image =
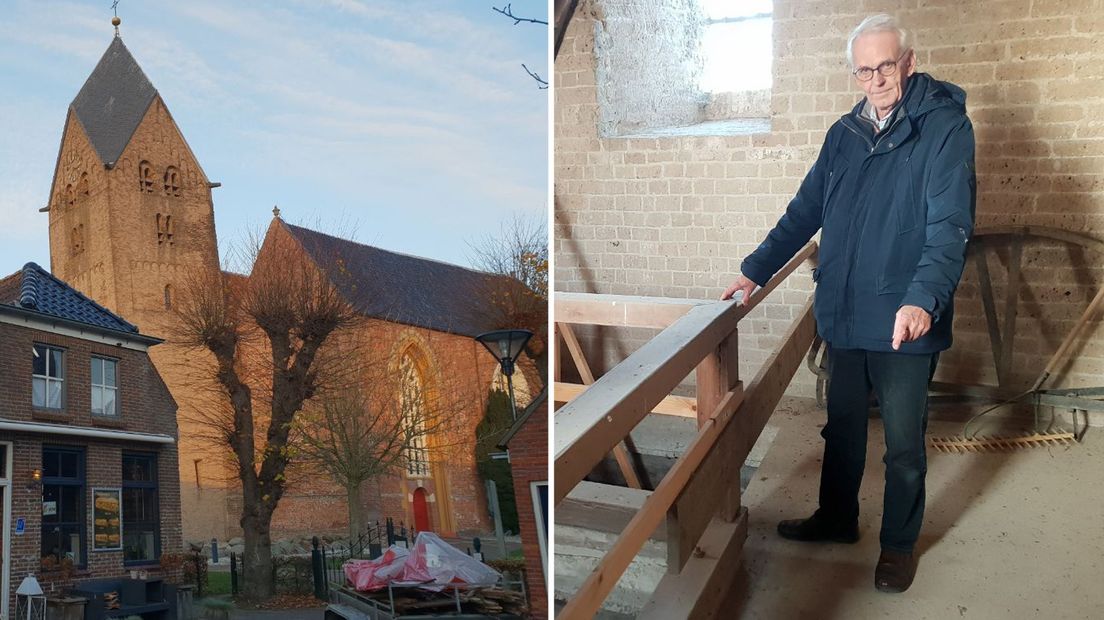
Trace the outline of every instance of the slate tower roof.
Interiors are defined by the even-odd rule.
[[[71,108],[84,128],[95,150],[104,164],[115,165],[157,94],[156,90],[120,38],[115,37],[71,104]]]

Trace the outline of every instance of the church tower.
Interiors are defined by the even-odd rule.
[[[194,440],[188,421],[198,404],[181,358],[181,348],[173,346],[173,306],[191,278],[218,275],[219,269],[211,190],[212,186],[161,97],[120,38],[116,24],[116,35],[69,107],[47,208],[52,273],[148,334],[169,340],[149,352],[178,405],[179,461],[185,540],[224,535],[227,519],[225,497],[218,487],[225,487],[225,465]],[[203,362],[200,356],[188,360],[192,369]]]

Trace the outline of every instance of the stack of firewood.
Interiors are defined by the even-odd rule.
[[[522,593],[498,588],[481,588],[462,595],[461,599],[466,609],[471,604],[471,611],[486,614],[506,614],[523,615],[528,611],[525,597]]]
[[[104,602],[104,606],[106,610],[115,610],[121,608],[121,603],[119,600],[118,592],[113,591],[111,592],[105,592],[103,596]]]

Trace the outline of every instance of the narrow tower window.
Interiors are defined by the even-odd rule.
[[[66,196],[66,203],[67,207],[73,207],[75,204],[75,194],[74,189],[72,183],[66,186],[65,194]]]
[[[159,213],[155,216],[157,236],[157,241],[158,245],[162,245],[165,240],[165,232],[162,215]]]
[[[78,195],[82,197],[86,197],[90,195],[89,182],[87,173],[82,173],[78,187]]]
[[[166,310],[172,310],[172,288],[171,284],[166,284],[164,288],[164,306]]]
[[[174,241],[174,226],[173,219],[171,215],[165,215],[165,236],[166,240],[169,245],[173,245]]]
[[[153,193],[153,180],[151,167],[148,161],[142,161],[139,165],[139,171],[140,191],[147,193]]]
[[[166,195],[177,196],[181,196],[179,180],[179,173],[175,167],[170,166],[166,171],[164,177],[164,190]]]

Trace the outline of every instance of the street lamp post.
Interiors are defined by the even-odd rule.
[[[517,415],[512,378],[516,360],[533,334],[530,330],[519,329],[499,330],[484,333],[476,336],[476,340],[482,343],[487,349],[499,362],[503,373],[507,379],[512,414],[512,418],[516,421]]]

